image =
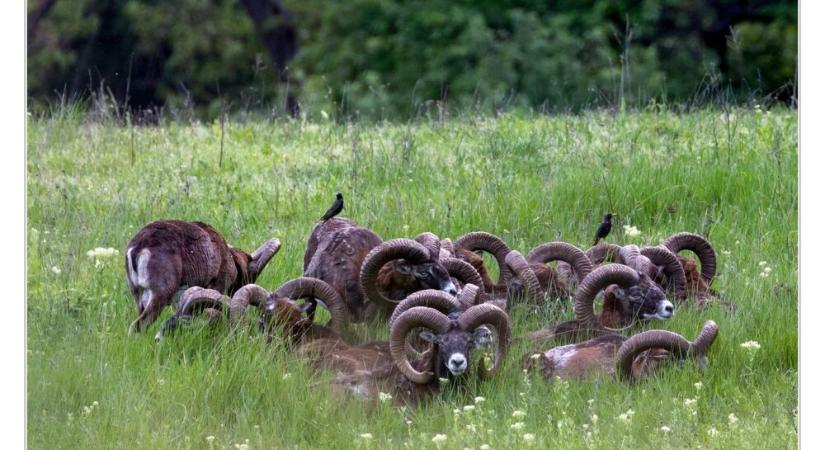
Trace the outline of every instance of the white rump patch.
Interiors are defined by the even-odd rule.
[[[576,353],[576,344],[571,344],[562,346],[556,347],[544,353],[545,357],[552,363],[553,367],[560,369],[565,368],[567,361]]]
[[[137,281],[136,285],[148,290],[150,281],[149,280],[148,265],[151,255],[150,249],[143,249],[137,256]]]

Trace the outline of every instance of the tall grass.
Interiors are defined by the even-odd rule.
[[[169,123],[158,127],[122,127],[99,120],[88,122],[78,110],[31,118],[28,129],[28,360],[28,444],[33,448],[396,448],[562,447],[567,448],[796,448],[797,439],[797,212],[797,117],[794,111],[756,109],[678,114],[659,112],[548,117],[513,113],[494,119],[469,115],[438,122],[369,125],[303,121],[194,124]],[[390,239],[430,231],[452,239],[471,230],[494,231],[522,253],[543,242],[560,239],[586,248],[603,213],[614,210],[622,220],[607,241],[655,245],[679,230],[708,235],[719,256],[716,290],[739,307],[732,317],[716,306],[702,311],[683,306],[671,321],[648,324],[694,337],[705,319],[714,319],[722,328],[704,374],[690,364],[669,367],[647,381],[631,386],[607,377],[551,384],[521,371],[520,361],[528,346],[514,343],[501,376],[459,392],[448,392],[420,408],[398,408],[333,397],[323,382],[330,374],[314,374],[281,346],[267,344],[254,332],[228,335],[225,326],[211,327],[199,323],[157,345],[150,333],[128,337],[125,330],[136,313],[125,283],[122,255],[126,242],[145,223],[165,217],[212,223],[235,246],[251,250],[272,235],[284,245],[257,282],[270,289],[299,274],[307,236],[338,190],[347,197],[344,215]],[[572,316],[570,308],[546,308],[536,312],[520,306],[511,311],[516,336]],[[118,248],[120,257],[92,259],[85,252],[98,246]],[[361,330],[365,337],[386,338],[386,329],[374,324]],[[634,224],[643,234],[635,239],[623,235],[622,224]],[[757,340],[762,348],[749,351],[738,344]]]

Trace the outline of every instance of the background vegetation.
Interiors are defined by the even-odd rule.
[[[644,107],[652,102],[690,106],[754,100],[764,105],[776,101],[796,105],[797,3],[785,0],[726,0],[707,2],[680,0],[609,1],[605,0],[547,2],[531,0],[482,1],[428,0],[415,2],[364,0],[337,2],[314,0],[182,0],[173,2],[152,0],[42,0],[29,2],[28,78],[31,109],[73,98],[87,98],[91,92],[110,94],[118,105],[189,119],[194,114],[202,118],[213,118],[223,111],[253,111],[271,116],[303,113],[313,116],[407,119],[424,113],[443,114],[445,110],[474,108],[489,113],[516,106],[539,111],[565,112],[597,107]]]
[[[791,110],[754,108],[675,114],[655,107],[636,113],[587,112],[573,117],[507,113],[495,119],[467,112],[451,119],[375,124],[299,120],[192,123],[173,122],[156,127],[125,127],[104,111],[64,110],[30,117],[28,126],[27,365],[27,423],[30,448],[397,448],[634,448],[797,448],[797,222],[797,114]],[[346,216],[390,239],[429,231],[451,238],[479,228],[499,234],[523,254],[537,244],[560,239],[585,247],[605,211],[612,210],[643,233],[632,239],[617,226],[609,242],[654,244],[678,230],[707,235],[720,256],[716,290],[739,307],[732,317],[717,306],[701,311],[681,306],[673,320],[648,324],[693,337],[707,318],[717,321],[721,329],[704,374],[692,364],[667,368],[648,381],[632,386],[607,378],[549,384],[520,370],[523,343],[514,344],[501,375],[491,382],[470,385],[467,392],[449,392],[421,408],[397,408],[332,397],[323,381],[330,375],[313,375],[280,344],[266,345],[253,327],[232,337],[223,326],[212,328],[199,323],[157,345],[151,332],[137,336],[125,335],[135,310],[124,279],[124,244],[144,223],[164,217],[209,221],[234,245],[248,249],[275,235],[284,245],[258,282],[270,289],[299,274],[308,232],[339,189],[347,196]],[[515,336],[572,317],[571,307],[563,304],[534,311],[519,306],[512,311]],[[375,324],[362,328],[364,336],[386,338],[386,325]],[[86,253],[97,247],[114,247],[121,254]],[[760,349],[742,348],[741,342],[758,341]]]

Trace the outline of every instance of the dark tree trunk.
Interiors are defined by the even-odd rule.
[[[241,0],[250,17],[253,21],[257,32],[273,60],[278,71],[278,77],[280,82],[289,86],[290,80],[288,69],[288,63],[294,56],[298,50],[297,33],[293,24],[292,16],[279,0]],[[292,92],[287,92],[286,101],[286,107],[289,114],[294,117],[298,115],[299,109],[297,100]]]
[[[57,1],[58,0],[42,0],[36,9],[27,15],[27,36],[29,41],[32,41],[37,31],[40,22],[48,13]]]

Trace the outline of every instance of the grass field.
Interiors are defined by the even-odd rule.
[[[104,121],[87,122],[79,112],[28,118],[28,163],[27,429],[30,448],[484,448],[605,448],[797,448],[797,291],[798,264],[797,115],[791,110],[738,109],[729,117],[712,110],[684,115],[656,112],[551,117],[511,114],[497,118],[461,117],[442,122],[379,125],[261,121],[226,123],[222,156],[220,124],[170,124],[154,128],[124,128]],[[218,228],[232,245],[250,250],[274,235],[284,244],[257,282],[270,289],[300,274],[306,241],[314,221],[327,209],[336,191],[343,191],[347,202],[343,215],[389,239],[429,231],[451,239],[473,230],[493,231],[523,253],[544,241],[563,240],[586,248],[603,213],[613,209],[623,219],[607,240],[617,243],[657,244],[674,232],[689,231],[707,235],[720,257],[715,288],[739,309],[730,317],[718,305],[703,311],[682,307],[671,321],[648,324],[693,338],[707,318],[721,326],[704,373],[690,364],[669,366],[654,378],[632,386],[607,378],[549,384],[521,372],[520,359],[527,347],[514,344],[500,377],[470,386],[467,392],[448,392],[419,409],[332,399],[322,380],[278,345],[268,345],[253,332],[229,336],[224,328],[198,323],[158,345],[152,340],[159,322],[148,333],[128,337],[125,330],[136,314],[125,281],[123,254],[127,241],[143,224],[162,218],[202,220]],[[572,308],[537,313],[519,306],[511,312],[515,336],[572,317]],[[115,247],[119,256],[87,256],[95,247]],[[375,325],[363,334],[385,339],[387,330]],[[621,224],[639,227],[639,237],[624,236]],[[749,350],[739,345],[753,339],[762,348]]]

